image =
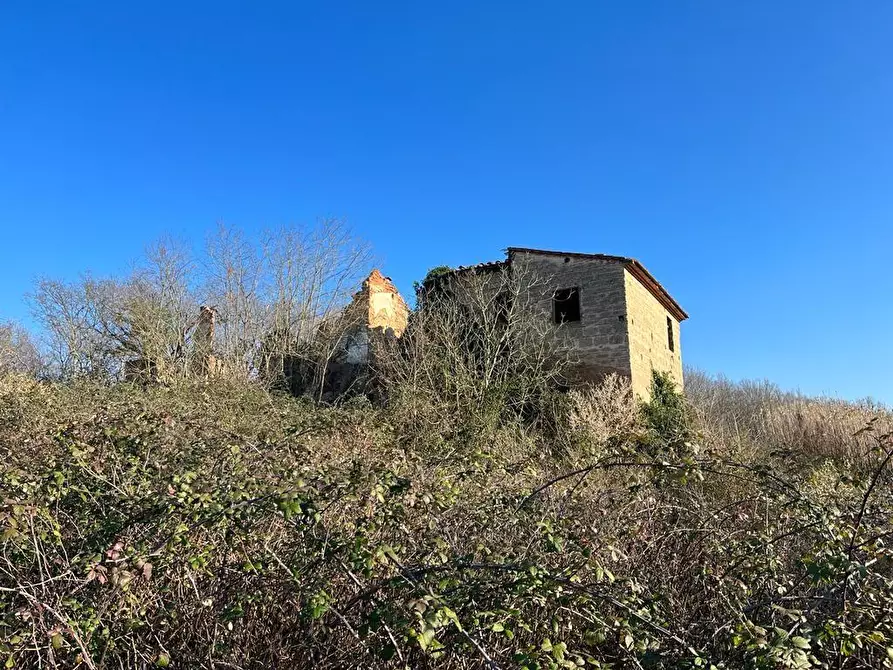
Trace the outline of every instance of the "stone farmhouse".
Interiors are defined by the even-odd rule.
[[[573,354],[572,383],[595,382],[610,373],[617,373],[630,379],[634,394],[648,398],[653,370],[667,372],[682,388],[683,380],[679,324],[689,316],[638,260],[620,256],[509,247],[504,260],[457,268],[453,273],[483,273],[520,267],[544,279],[544,293],[533,305],[561,331],[563,345]],[[353,302],[362,309],[364,326],[351,341],[347,354],[352,363],[359,363],[368,353],[368,332],[384,331],[399,338],[407,324],[408,309],[405,302],[389,279],[375,270],[367,280]]]
[[[647,399],[654,370],[668,373],[681,389],[683,378],[679,324],[689,316],[638,260],[620,256],[509,247],[504,260],[451,269],[440,277],[470,274],[485,276],[489,272],[518,270],[537,277],[541,292],[534,295],[530,307],[559,330],[558,347],[567,350],[573,363],[567,377],[571,384],[593,383],[614,372],[630,379],[634,394]],[[334,325],[344,329],[337,351],[326,369],[324,388],[327,397],[338,397],[368,376],[376,338],[400,338],[409,325],[410,309],[390,279],[374,269]],[[186,333],[191,341],[190,372],[200,376],[210,376],[222,370],[221,362],[214,353],[216,309],[202,306],[199,317]],[[140,380],[162,376],[155,363],[138,358],[124,363],[124,379]],[[283,359],[277,363],[293,384],[303,374]]]

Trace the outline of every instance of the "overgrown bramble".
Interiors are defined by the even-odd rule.
[[[679,397],[666,395],[632,420],[627,399],[613,406],[605,390],[575,396],[573,414],[553,413],[554,426],[509,412],[475,434],[453,431],[463,413],[413,430],[402,406],[325,408],[242,385],[189,385],[141,389],[125,386],[39,384],[0,378],[0,652],[7,667],[319,667],[730,668],[891,667],[893,583],[889,549],[893,511],[890,437],[871,429],[859,437],[875,446],[857,462],[839,458],[819,462],[797,449],[725,450],[715,441],[682,453],[669,448],[700,425],[681,420]],[[579,437],[555,448],[556,426]],[[603,440],[604,425],[624,433]]]

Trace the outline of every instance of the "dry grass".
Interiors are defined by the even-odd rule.
[[[893,416],[888,409],[872,401],[848,402],[831,398],[811,398],[796,393],[784,392],[772,383],[747,381],[735,383],[721,377],[712,378],[698,371],[690,370],[686,373],[686,392],[706,444],[755,456],[779,449],[790,450],[819,462],[828,459],[843,461],[860,461],[876,446],[875,436],[893,431]],[[869,432],[864,431],[869,425],[873,430]]]

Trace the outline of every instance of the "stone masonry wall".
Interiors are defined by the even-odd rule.
[[[385,334],[400,337],[407,327],[409,310],[407,304],[389,278],[383,275],[375,268],[363,283],[360,291],[356,293],[345,314],[351,325],[343,343],[343,362],[352,365],[367,364],[369,357],[370,330],[380,330]]]
[[[368,303],[368,319],[367,324],[369,328],[381,328],[392,330],[397,337],[401,336],[406,327],[408,320],[408,308],[404,300],[388,277],[384,277],[376,268],[365,281],[363,287],[363,292]]]
[[[572,370],[573,381],[594,381],[611,372],[631,376],[631,371],[626,318],[626,300],[625,269],[620,263],[599,259],[529,253],[517,251],[512,256],[512,266],[534,273],[545,281],[544,287],[545,293],[540,303],[545,318],[552,320],[552,297],[555,290],[576,287],[580,292],[581,321],[560,325],[562,335],[575,363]]]
[[[624,269],[626,293],[627,320],[630,344],[631,381],[634,392],[642,398],[649,398],[652,370],[667,371],[682,389],[683,379],[680,337],[680,324],[666,309],[634,276]],[[667,333],[667,320],[669,316],[673,331],[674,351],[669,349]]]

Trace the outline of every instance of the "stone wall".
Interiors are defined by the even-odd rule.
[[[683,379],[680,336],[680,324],[654,296],[627,270],[623,270],[625,277],[627,316],[627,321],[630,344],[631,383],[635,393],[644,398],[649,398],[652,370],[668,372],[682,390]],[[674,351],[669,348],[667,324],[668,317],[672,328]]]
[[[552,297],[556,289],[579,288],[580,294],[581,321],[562,324],[559,331],[572,360],[572,381],[595,381],[612,371],[629,377],[631,373],[626,317],[626,291],[623,264],[603,259],[521,252],[514,251],[511,260],[514,271],[535,273],[543,283],[543,295],[539,304],[544,317],[552,321]]]
[[[193,349],[190,364],[192,374],[207,375],[219,372],[219,363],[214,354],[215,329],[217,312],[215,308],[201,305],[199,316],[192,335]]]
[[[366,325],[370,328],[381,328],[392,331],[398,337],[404,332],[408,322],[408,306],[389,278],[384,277],[376,268],[364,282],[361,293],[368,306],[368,316]]]
[[[399,338],[407,327],[409,310],[405,301],[389,278],[383,275],[375,268],[363,282],[361,290],[354,295],[352,302],[345,311],[344,316],[347,322],[347,331],[342,345],[344,362],[355,365],[364,364],[368,361],[369,351],[369,332],[375,328]]]

